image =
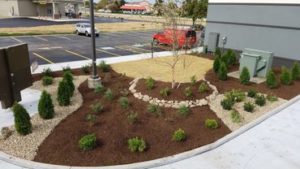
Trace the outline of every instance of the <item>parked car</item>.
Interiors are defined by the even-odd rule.
[[[83,34],[86,36],[90,36],[91,34],[91,25],[88,23],[77,23],[75,27],[76,31],[75,29],[75,33],[78,35]],[[95,34],[98,38],[99,35],[99,32],[95,27]]]
[[[189,27],[180,27],[176,29],[168,28],[164,29],[164,31],[162,32],[157,33],[153,35],[153,40],[154,44],[161,44],[170,45],[170,46],[176,43],[178,48],[188,47],[192,47],[196,44],[197,40],[196,31],[195,31]],[[176,41],[177,38],[177,42]]]

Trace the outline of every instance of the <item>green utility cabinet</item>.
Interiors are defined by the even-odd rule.
[[[246,48],[242,53],[240,59],[240,64],[239,71],[241,72],[244,67],[247,67],[249,71],[251,79],[253,77],[266,77],[267,73],[272,67],[273,57],[273,53],[271,52],[253,49]]]

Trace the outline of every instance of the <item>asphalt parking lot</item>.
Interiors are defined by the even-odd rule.
[[[27,43],[29,47],[30,61],[32,62],[37,61],[40,65],[44,64],[48,64],[66,62],[84,60],[90,59],[92,54],[91,49],[91,38],[83,36],[69,34],[67,35],[52,35],[30,36],[6,37],[0,37],[0,47],[4,47],[21,43]],[[151,49],[152,35],[156,31],[136,31],[134,32],[106,33],[101,33],[100,31],[100,36],[96,40],[96,46],[97,58],[103,58],[137,54],[146,53],[150,53]],[[169,50],[168,47],[162,46],[154,46],[154,52]]]

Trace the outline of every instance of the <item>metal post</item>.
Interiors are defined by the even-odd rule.
[[[96,61],[96,52],[95,35],[95,31],[94,14],[94,4],[93,0],[90,0],[90,19],[91,31],[91,35],[92,53],[92,74],[89,81],[89,88],[94,88],[98,85],[100,84],[100,77],[98,75]]]
[[[154,42],[152,40],[151,45],[151,57],[153,60],[154,56]]]

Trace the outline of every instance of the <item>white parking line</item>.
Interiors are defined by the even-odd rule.
[[[61,36],[58,35],[54,36],[53,34],[53,37],[64,39],[69,40],[73,40],[69,38],[61,35]]]
[[[12,39],[20,43],[24,43],[24,42],[14,37],[9,37]]]
[[[41,40],[45,41],[49,41],[48,40],[39,36],[31,36]]]

